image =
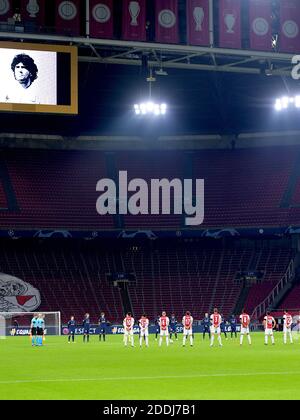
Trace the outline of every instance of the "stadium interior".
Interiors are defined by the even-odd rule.
[[[271,293],[283,279],[292,264],[292,272],[283,288],[267,306],[274,311],[287,306],[295,314],[298,310],[297,297],[299,293],[298,259],[299,179],[300,148],[294,134],[285,136],[289,144],[283,146],[274,135],[271,139],[274,145],[264,144],[263,134],[259,146],[250,147],[246,144],[210,149],[197,138],[198,149],[185,149],[184,140],[180,141],[181,151],[177,150],[177,141],[168,140],[170,150],[148,150],[144,142],[140,150],[132,150],[129,141],[126,150],[60,150],[31,148],[23,139],[23,148],[3,148],[1,155],[1,247],[0,272],[20,278],[36,287],[41,293],[41,311],[61,310],[63,323],[67,321],[72,312],[79,320],[87,309],[96,323],[100,311],[104,310],[111,322],[120,322],[128,309],[137,316],[145,311],[153,321],[163,307],[169,312],[181,313],[189,308],[199,320],[216,305],[226,318],[244,308],[259,320],[256,309]],[[183,215],[111,215],[101,216],[94,210],[98,194],[95,187],[99,179],[110,177],[116,180],[120,170],[127,170],[129,179],[138,177],[147,180],[154,178],[188,178],[192,175],[205,180],[205,218],[201,227],[186,227]],[[113,282],[110,277],[117,273],[131,274],[130,280]],[[245,272],[263,273],[251,280],[237,274]]]

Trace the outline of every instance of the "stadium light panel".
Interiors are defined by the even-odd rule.
[[[297,96],[293,96],[289,97],[285,96],[281,98],[277,98],[274,105],[275,110],[280,111],[285,110],[291,107],[299,109],[300,107],[300,97],[299,95]]]
[[[152,82],[156,82],[154,77],[152,77],[152,68],[150,68],[150,74],[148,78],[146,79],[149,84],[149,93],[148,100],[144,102],[138,104],[134,104],[134,110],[136,115],[143,115],[141,116],[147,115],[158,116],[165,115],[167,111],[167,105],[164,103],[157,103],[152,100]]]
[[[139,104],[135,104],[134,107],[134,111],[136,115],[152,115],[156,116],[165,115],[167,112],[167,105],[163,103],[164,104],[160,104],[153,102],[147,101],[149,102],[144,102]]]
[[[153,102],[148,102],[147,105],[147,110],[148,112],[152,112],[154,110],[154,106]]]

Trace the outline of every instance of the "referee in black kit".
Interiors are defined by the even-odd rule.
[[[211,323],[210,318],[208,313],[205,313],[205,317],[203,319],[201,323],[203,328],[203,339],[204,341],[205,337],[206,332],[209,336],[209,340],[211,337],[211,331],[210,333]]]

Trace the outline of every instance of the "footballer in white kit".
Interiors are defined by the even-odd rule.
[[[215,307],[214,312],[210,317],[211,325],[211,342],[210,346],[212,347],[214,342],[214,337],[216,333],[218,336],[218,341],[220,346],[222,346],[221,335],[221,330],[220,325],[221,327],[222,318],[220,314],[218,313],[218,309],[216,308]]]
[[[190,313],[188,310],[182,320],[183,328],[183,346],[185,346],[187,336],[189,335],[190,339],[190,345],[193,346],[193,332],[192,328],[193,324],[193,318]]]
[[[163,311],[161,317],[159,318],[160,334],[159,342],[159,346],[161,346],[163,337],[164,336],[166,337],[166,341],[167,347],[169,344],[169,319],[166,315],[166,313],[167,312]]]
[[[149,319],[145,316],[147,315],[143,314],[139,321],[140,333],[140,347],[142,346],[143,338],[144,338],[146,345],[147,348],[149,344],[148,338],[149,334],[148,326],[149,328]]]
[[[124,343],[127,347],[128,339],[130,336],[131,346],[134,347],[134,337],[133,333],[134,319],[131,315],[131,313],[127,313],[127,314],[123,321],[124,333]]]
[[[270,312],[267,312],[263,322],[264,322],[265,334],[265,345],[269,344],[268,343],[268,338],[270,335],[272,344],[273,345],[275,344],[274,339],[273,330],[276,326],[276,322],[273,316],[270,315]]]
[[[287,342],[287,333],[289,336],[291,345],[293,343],[292,330],[291,332],[292,328],[293,319],[291,315],[285,309],[283,317],[284,324],[283,326],[284,340],[284,344],[288,343]]]
[[[243,309],[242,313],[239,318],[240,320],[241,326],[240,341],[240,345],[242,345],[244,335],[247,335],[249,345],[251,345],[251,340],[249,327],[250,325],[250,317]]]

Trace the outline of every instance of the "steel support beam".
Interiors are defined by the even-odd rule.
[[[7,32],[0,32],[0,40],[9,40],[44,43],[60,43],[78,46],[79,50],[79,61],[103,64],[141,65],[141,60],[136,57],[146,52],[149,56],[149,65],[155,67],[162,66],[166,68],[171,68],[212,71],[253,74],[261,74],[263,62],[267,68],[270,69],[268,73],[272,76],[291,76],[292,63],[291,62],[293,55],[275,52],[268,52],[210,47],[202,47],[187,45],[164,44],[116,40],[98,39],[82,37],[72,37],[56,35],[38,34]]]

